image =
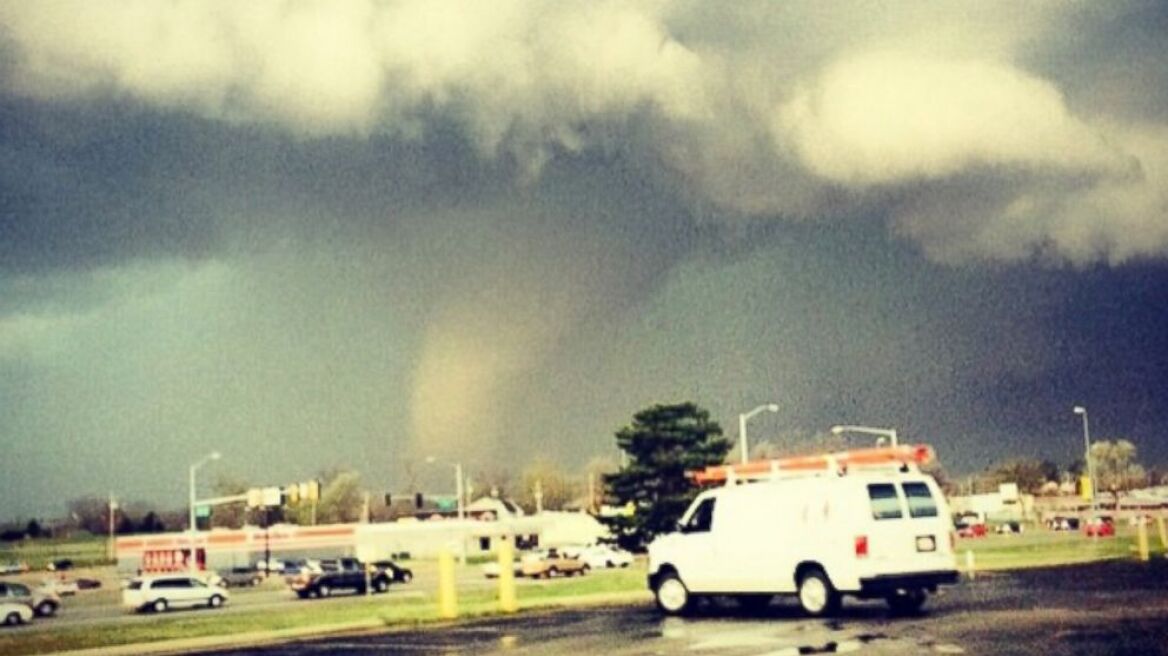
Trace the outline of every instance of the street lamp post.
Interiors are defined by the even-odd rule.
[[[746,431],[746,422],[752,417],[763,411],[777,412],[779,408],[777,404],[772,403],[761,405],[748,412],[743,414],[739,414],[739,432],[741,451],[741,462],[745,464],[748,460],[748,449]]]
[[[464,481],[462,464],[459,462],[453,464],[456,478],[456,495],[458,520],[465,520],[464,489]],[[460,558],[461,564],[465,565],[466,557],[465,535],[461,535],[460,540]],[[439,461],[434,457],[430,456],[426,458],[426,462],[432,464]],[[464,531],[465,528],[460,521],[459,532]]]
[[[213,460],[217,460],[221,457],[219,451],[214,451],[193,464],[189,468],[189,530],[191,534],[191,550],[188,560],[189,568],[193,571],[196,567],[196,557],[194,539],[196,532],[196,516],[195,512],[196,496],[196,472],[200,467]]]
[[[1083,406],[1075,406],[1073,409],[1074,413],[1082,416],[1083,431],[1085,448],[1085,457],[1088,474],[1088,479],[1091,490],[1091,505],[1092,513],[1095,514],[1097,493],[1094,467],[1090,449],[1091,449],[1089,434],[1089,423],[1087,409]]]
[[[897,431],[893,429],[887,429],[864,426],[848,425],[836,425],[831,427],[831,432],[836,435],[840,435],[845,432],[852,432],[876,435],[879,436],[876,445],[878,447],[882,446],[882,441],[886,439],[892,447],[898,446],[898,440]]]

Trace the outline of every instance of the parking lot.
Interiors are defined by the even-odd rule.
[[[949,589],[932,600],[920,616],[894,617],[882,603],[846,603],[840,615],[828,620],[803,619],[793,601],[780,600],[761,613],[746,614],[729,601],[708,604],[689,617],[665,618],[649,605],[540,613],[423,630],[320,639],[263,648],[219,651],[220,655],[351,653],[404,654],[617,654],[640,655],[676,653],[778,656],[823,653],[900,654],[1160,654],[1168,653],[1168,560],[1143,564],[1125,561],[987,575]]]

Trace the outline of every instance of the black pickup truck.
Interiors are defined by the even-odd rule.
[[[304,567],[296,574],[287,578],[288,585],[300,598],[327,597],[340,590],[351,591],[361,594],[365,593],[368,585],[376,592],[386,592],[389,588],[392,579],[385,571],[373,569],[366,573],[366,566],[354,557],[320,561],[319,567]]]

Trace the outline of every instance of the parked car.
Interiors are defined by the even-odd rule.
[[[25,604],[10,601],[0,600],[0,619],[4,625],[11,626],[22,624],[31,621],[34,615],[32,609]]]
[[[372,563],[372,567],[385,572],[390,575],[392,582],[399,583],[408,583],[412,581],[413,575],[411,570],[401,566],[390,560],[380,560]]]
[[[284,572],[288,565],[288,564],[283,561],[275,559],[271,559],[269,560],[260,560],[255,563],[254,570],[261,572],[266,572],[270,574],[279,574]]]
[[[263,579],[262,573],[256,570],[246,567],[233,567],[219,570],[216,584],[225,587],[257,586]]]
[[[1076,517],[1067,517],[1055,516],[1046,523],[1051,530],[1079,530],[1080,520]]]
[[[987,526],[983,523],[979,522],[973,523],[965,523],[959,522],[955,525],[957,536],[963,538],[977,538],[984,537],[988,534]]]
[[[164,612],[170,608],[206,606],[212,608],[220,607],[230,599],[228,591],[217,586],[209,585],[202,579],[187,575],[159,575],[133,578],[122,591],[122,606],[137,611]]]
[[[26,605],[38,616],[46,617],[54,615],[61,605],[61,597],[52,590],[41,588],[34,589],[24,584],[15,582],[0,582],[0,601],[14,602]]]
[[[521,559],[521,575],[534,578],[550,578],[556,576],[572,576],[585,573],[587,568],[583,560],[570,557],[556,549],[552,548],[545,551],[535,552],[526,556]]]
[[[1083,530],[1085,535],[1089,537],[1109,537],[1115,535],[1115,529],[1113,521],[1108,517],[1096,517],[1089,520],[1083,524]]]
[[[586,567],[593,569],[613,568],[630,566],[634,560],[632,554],[624,550],[606,545],[592,545],[574,550],[564,549],[565,554],[578,558],[584,562]]]
[[[0,575],[17,574],[24,573],[30,570],[26,562],[20,561],[9,561],[4,563],[0,563]]]
[[[385,571],[372,568],[367,572],[364,564],[354,558],[321,560],[319,570],[304,566],[297,574],[287,577],[288,586],[301,598],[320,597],[328,597],[338,590],[346,590],[361,594],[365,593],[368,585],[376,592],[387,592],[391,582],[390,574]]]
[[[1008,521],[1000,524],[995,528],[995,532],[999,534],[1021,534],[1024,530],[1024,525],[1016,521]]]
[[[101,580],[90,578],[79,578],[75,580],[79,590],[86,590],[97,589],[103,586]]]
[[[295,561],[285,561],[281,570],[272,570],[270,573],[274,574],[279,573],[284,575],[286,579],[296,575],[305,570],[313,572],[321,572],[321,561],[316,559],[300,559]]]
[[[48,578],[44,579],[40,587],[41,589],[51,591],[60,596],[69,596],[76,595],[80,589],[78,583],[72,580]]]
[[[485,563],[482,567],[482,571],[485,577],[491,579],[500,577],[500,567],[497,560]],[[512,563],[513,574],[516,576],[522,576],[522,562],[516,558]]]
[[[70,559],[65,558],[51,561],[47,564],[46,569],[50,571],[64,571],[74,569],[74,562]]]

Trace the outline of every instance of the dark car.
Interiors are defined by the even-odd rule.
[[[372,563],[372,566],[378,570],[383,571],[390,575],[392,581],[396,583],[409,583],[412,579],[413,575],[411,570],[401,566],[389,560],[380,560]]]
[[[74,569],[74,564],[72,560],[68,559],[58,559],[48,563],[46,568],[50,571],[62,571]]]
[[[247,567],[232,567],[234,568],[225,569],[218,571],[219,583],[225,587],[257,586],[262,580],[263,576],[261,572]]]
[[[346,590],[364,594],[369,586],[376,592],[387,592],[391,582],[390,573],[370,567],[368,571],[363,563],[353,558],[342,558],[334,560],[321,560],[319,569],[303,568],[298,574],[288,577],[287,581],[291,589],[302,599],[313,597],[321,598],[331,596],[335,591]]]

